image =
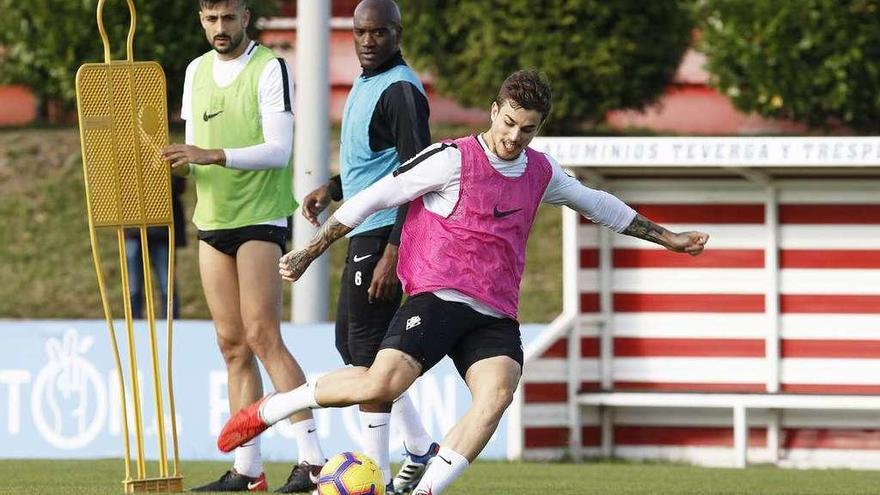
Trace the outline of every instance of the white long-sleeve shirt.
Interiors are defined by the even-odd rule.
[[[400,172],[386,176],[344,203],[334,214],[337,220],[353,229],[375,211],[401,205],[421,196],[426,209],[445,218],[451,214],[458,200],[461,187],[461,152],[455,147],[437,143],[429,147],[401,166]],[[552,168],[552,176],[542,199],[544,203],[569,206],[594,222],[599,223],[617,232],[622,232],[631,224],[636,215],[635,211],[616,197],[606,192],[589,188],[573,177],[566,174],[555,159],[545,154]],[[526,170],[527,158],[525,152],[512,160],[503,160],[489,150],[480,135],[478,139],[491,165],[505,177],[519,177]],[[441,299],[466,303],[480,313],[502,318],[500,313],[457,291],[445,289],[434,293]]]
[[[263,143],[241,148],[229,148],[223,149],[226,159],[225,167],[246,170],[260,170],[286,167],[289,162],[293,146],[294,114],[286,108],[284,95],[286,79],[289,101],[293,101],[293,78],[288,65],[284,63],[284,68],[287,72],[287,78],[282,73],[282,65],[277,63],[267,63],[258,80],[258,98],[263,136]],[[252,40],[246,50],[234,60],[222,60],[214,53],[207,55],[215,57],[213,63],[213,80],[220,88],[232,84],[251,59],[256,43]],[[186,69],[181,111],[181,118],[185,120],[185,143],[195,145],[192,104],[193,81],[202,57],[192,61]],[[270,225],[287,226],[287,218],[279,218],[264,223]]]
[[[288,76],[283,77],[281,64],[267,63],[258,80],[258,100],[264,139],[263,143],[242,148],[224,149],[227,167],[231,168],[255,170],[286,167],[290,157],[293,144],[293,112],[285,108],[284,85],[286,79],[289,101],[293,100],[293,80],[288,64],[283,64]],[[234,60],[221,60],[214,52],[206,56],[214,56],[213,73],[214,82],[220,87],[231,85],[247,65],[253,55],[256,43],[252,40],[246,50]],[[202,58],[200,57],[192,61],[186,69],[182,102],[181,116],[186,122],[186,144],[193,144],[192,105],[192,90],[195,74]]]

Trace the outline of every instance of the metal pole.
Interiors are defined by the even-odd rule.
[[[296,96],[294,158],[294,192],[298,200],[328,180],[329,115],[329,80],[328,59],[330,2],[326,0],[298,0],[297,5],[298,10],[296,44]],[[327,320],[328,311],[328,264],[326,254],[313,263],[301,279],[294,284],[292,294],[292,319],[294,323],[313,323]],[[298,248],[306,244],[316,233],[316,228],[309,224],[300,213],[296,212],[294,216],[293,246]]]

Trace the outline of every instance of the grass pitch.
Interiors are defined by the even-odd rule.
[[[840,470],[786,470],[762,466],[742,470],[701,468],[666,464],[638,464],[611,462],[577,464],[477,462],[444,494],[450,495],[527,494],[579,495],[584,494],[771,494],[775,495],[838,494],[880,494],[880,472]],[[31,495],[52,493],[70,495],[104,495],[121,493],[122,460],[49,461],[45,460],[0,460],[0,495]],[[185,487],[190,488],[215,479],[228,468],[228,463],[212,462],[186,462],[182,464]],[[269,463],[266,468],[271,489],[277,487],[286,479],[290,466],[282,463]]]

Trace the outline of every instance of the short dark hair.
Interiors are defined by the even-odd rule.
[[[542,114],[542,122],[550,113],[552,105],[552,92],[549,84],[543,76],[536,70],[519,70],[508,76],[502,84],[495,102],[500,106],[508,101],[512,107],[538,111]]]
[[[237,1],[240,9],[245,9],[249,8],[248,0],[199,0],[199,8],[212,7],[216,5],[216,4],[229,2],[230,1]]]

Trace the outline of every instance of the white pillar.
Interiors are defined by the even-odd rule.
[[[613,390],[614,382],[613,370],[614,362],[614,341],[613,316],[613,262],[612,233],[609,229],[600,226],[598,234],[599,266],[599,294],[600,302],[599,351],[600,383],[603,391]]]
[[[766,381],[766,392],[771,393],[780,393],[781,362],[780,341],[781,337],[780,294],[780,275],[779,254],[780,242],[778,209],[779,205],[779,194],[775,185],[769,182],[765,187],[765,214],[766,218],[765,271],[767,279],[767,287],[765,295],[765,313],[769,323],[768,333],[765,339],[765,352],[768,373]]]
[[[601,456],[606,459],[614,458],[614,416],[615,412],[613,407],[607,406],[599,408],[600,414],[601,438]]]
[[[575,314],[580,312],[580,289],[578,285],[578,275],[580,268],[579,257],[578,234],[579,214],[570,208],[565,207],[561,209],[562,221],[562,268],[563,290],[563,314]]]
[[[295,139],[294,148],[294,193],[299,202],[308,193],[328,180],[329,114],[329,73],[328,69],[330,2],[326,0],[297,0],[296,69],[294,75],[296,83]],[[325,254],[311,265],[302,278],[293,285],[292,320],[296,323],[312,323],[326,320],[328,312],[328,255]],[[298,211],[294,214],[293,245],[297,248],[303,246],[313,237],[317,230]]]
[[[745,468],[747,464],[748,438],[748,424],[746,410],[744,404],[736,404],[733,410],[733,423],[734,445],[735,458],[734,467],[739,468]]]
[[[782,416],[782,409],[771,409],[767,411],[768,415],[768,421],[766,435],[766,440],[768,453],[771,463],[775,465],[778,464],[780,452],[779,451]]]
[[[582,431],[581,407],[576,399],[580,389],[581,338],[577,319],[570,329],[567,339],[567,386],[569,433],[569,451],[571,459],[576,462],[581,459],[582,441],[581,429]]]
[[[562,208],[562,244],[563,314],[572,315],[579,313],[580,288],[578,286],[578,275],[580,268],[578,238],[578,214],[569,208]],[[567,392],[568,400],[567,409],[569,432],[569,455],[574,460],[579,460],[581,456],[581,420],[580,407],[576,400],[580,387],[580,327],[579,318],[574,317],[567,334]]]
[[[524,447],[524,429],[522,419],[522,414],[524,406],[524,385],[521,380],[515,392],[511,406],[507,409],[507,460],[512,461],[521,461],[523,457]]]

